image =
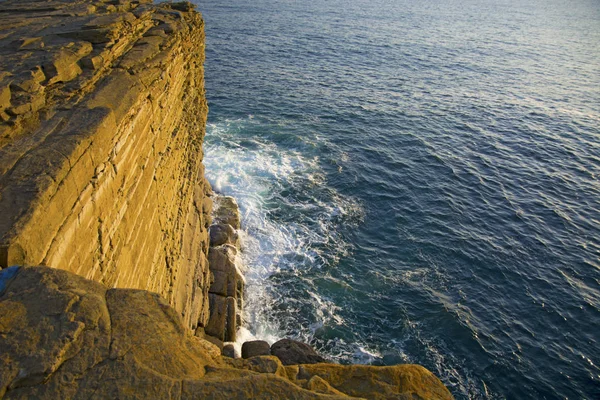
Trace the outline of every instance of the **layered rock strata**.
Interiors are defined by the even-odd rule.
[[[135,289],[113,289],[65,271],[43,267],[13,267],[0,272],[0,399],[43,399],[97,399],[116,398],[139,399],[334,399],[362,398],[369,399],[452,399],[447,389],[432,373],[417,365],[401,365],[386,367],[362,366],[344,366],[326,363],[284,366],[276,356],[259,356],[246,359],[233,359],[221,356],[216,346],[191,334],[178,313],[157,294]]]
[[[202,19],[189,3],[153,5],[149,0],[52,0],[43,2],[32,0],[5,0],[0,4],[0,267],[41,264],[70,271],[108,286],[145,289],[158,293],[183,316],[186,327],[204,326],[208,321],[209,270],[207,265],[210,188],[204,178],[202,162],[202,143],[207,112],[203,80],[204,36]]]

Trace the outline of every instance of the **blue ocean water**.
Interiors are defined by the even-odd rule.
[[[206,85],[210,111],[205,148],[207,175],[216,190],[236,196],[243,212],[243,256],[248,267],[244,338],[257,337],[273,341],[285,336],[307,341],[336,361],[379,364],[420,363],[436,373],[458,399],[535,398],[600,399],[600,3],[595,0],[422,0],[212,1],[197,2],[206,22]]]

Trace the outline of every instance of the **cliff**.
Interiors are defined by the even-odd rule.
[[[204,176],[202,145],[207,113],[203,76],[204,38],[203,20],[190,3],[151,4],[146,0],[0,0],[0,398],[298,398],[452,398],[448,391],[434,375],[420,366],[369,367],[327,364],[307,346],[289,341],[270,348],[267,342],[247,344],[245,360],[221,356],[222,340],[235,340],[236,327],[240,322],[244,281],[237,262],[239,218],[234,199],[215,196]],[[231,345],[222,351],[234,356]]]
[[[0,266],[41,264],[69,271],[109,286],[151,290],[163,296],[184,318],[186,327],[194,328],[207,322],[209,274],[207,260],[210,201],[206,196],[210,189],[203,176],[202,141],[207,113],[203,79],[204,42],[203,21],[188,3],[156,6],[140,1],[24,1],[4,0],[0,5],[0,132]]]

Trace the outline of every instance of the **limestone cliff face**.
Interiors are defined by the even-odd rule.
[[[184,317],[184,324],[190,328],[207,323],[209,275],[207,261],[210,189],[204,178],[201,147],[207,113],[203,77],[204,45],[203,21],[189,3],[166,5],[143,4],[148,0],[102,0],[47,1],[4,0],[0,4],[0,267],[40,264],[69,271],[111,287],[145,289],[158,293]]]

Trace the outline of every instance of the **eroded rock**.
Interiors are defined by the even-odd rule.
[[[301,384],[305,381],[309,381],[317,376],[325,381],[332,387],[346,395],[377,400],[394,398],[403,399],[448,399],[452,398],[447,388],[439,383],[439,379],[422,366],[414,365],[401,365],[380,367],[357,365],[309,364],[310,365],[290,366],[285,367],[291,380]],[[293,371],[298,371],[295,375]]]
[[[207,333],[226,341],[235,341],[238,329],[242,323],[242,311],[244,286],[245,282],[242,270],[241,260],[238,255],[240,248],[237,230],[227,222],[232,222],[231,215],[235,215],[237,219],[237,224],[239,228],[239,210],[236,202],[231,198],[219,195],[213,195],[214,201],[209,208],[212,212],[212,219],[216,222],[209,227],[210,245],[208,259],[212,280],[209,290],[210,302],[210,316],[207,326]]]
[[[213,198],[214,208],[213,212],[214,216],[214,221],[219,223],[231,225],[235,229],[240,229],[240,214],[239,207],[236,201],[233,197],[227,196],[218,195]]]
[[[257,356],[265,356],[270,355],[270,347],[269,343],[263,340],[253,340],[255,341],[250,341],[243,343],[242,348],[242,358],[246,359]]]
[[[223,346],[222,353],[223,356],[231,358],[239,358],[239,354],[237,354],[234,344],[230,343],[228,343]]]
[[[225,244],[230,244],[236,246],[238,242],[238,236],[235,230],[231,225],[227,224],[212,224],[209,229],[210,239],[210,245],[214,247],[219,246]]]
[[[8,391],[30,386],[38,386],[46,382],[57,389],[61,384],[56,381],[67,375],[82,373],[108,357],[111,335],[111,320],[105,301],[106,288],[100,284],[60,270],[40,267],[36,268],[20,268],[13,280],[0,297],[0,364],[0,396]]]
[[[278,357],[284,365],[324,363],[328,361],[321,356],[309,345],[301,342],[289,339],[282,339],[275,343],[271,347],[271,354]]]

